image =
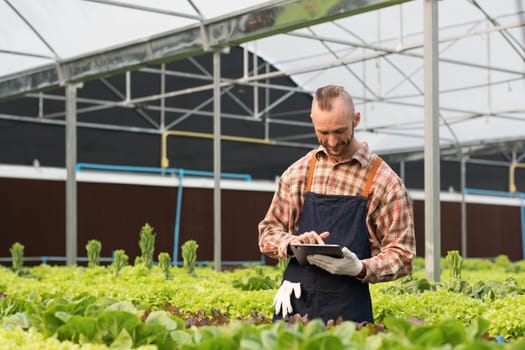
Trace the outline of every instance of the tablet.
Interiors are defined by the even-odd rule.
[[[343,254],[340,246],[336,244],[291,244],[290,247],[292,251],[300,265],[307,265],[309,264],[306,258],[309,255],[318,254],[325,255],[338,258],[343,258]]]

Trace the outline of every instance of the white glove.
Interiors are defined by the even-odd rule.
[[[324,255],[315,254],[307,256],[307,259],[310,264],[317,266],[327,271],[332,274],[356,276],[362,271],[363,264],[355,254],[347,248],[343,246],[342,250],[344,258],[336,258]]]
[[[282,317],[286,318],[287,315],[292,313],[293,309],[291,303],[291,295],[293,291],[296,298],[300,298],[301,294],[301,287],[299,282],[295,283],[289,282],[291,281],[284,280],[282,284],[276,294],[274,298],[273,304],[275,309],[275,314],[279,314],[282,308]]]

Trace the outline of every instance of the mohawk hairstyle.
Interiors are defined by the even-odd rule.
[[[345,99],[348,104],[349,109],[353,111],[354,107],[353,100],[349,93],[341,86],[333,85],[329,85],[322,87],[318,88],[315,93],[315,100],[318,106],[321,110],[330,111],[332,107],[331,101],[336,98],[341,97]]]

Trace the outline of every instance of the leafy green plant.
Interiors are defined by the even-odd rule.
[[[425,278],[418,279],[413,277],[411,274],[407,276],[390,285],[389,287],[382,289],[382,293],[394,295],[422,293],[426,291],[435,291],[437,287],[434,283],[432,283]]]
[[[225,336],[241,342],[229,348],[260,349],[294,348],[284,346],[289,340],[297,343],[297,349],[323,349],[323,344],[331,343],[329,349],[431,349],[442,350],[493,349],[518,349],[525,344],[525,298],[524,291],[525,275],[505,274],[504,269],[491,263],[482,271],[463,270],[463,279],[471,284],[471,294],[466,287],[461,293],[454,293],[441,284],[418,278],[422,271],[414,271],[412,275],[396,281],[370,285],[374,304],[375,328],[388,318],[407,320],[410,324],[407,329],[401,324],[388,323],[385,335],[373,333],[373,328],[356,329],[352,323],[340,324],[329,329],[321,324],[317,325],[311,320],[300,327],[290,323],[285,326],[271,323],[272,303],[277,288],[256,290],[248,277],[267,276],[275,282],[282,277],[277,267],[256,265],[217,272],[209,267],[195,266],[195,273],[199,275],[198,279],[186,274],[183,268],[172,267],[171,271],[176,281],[167,282],[159,270],[155,273],[143,266],[123,268],[119,278],[114,278],[112,269],[104,267],[90,271],[80,266],[70,267],[40,265],[27,268],[31,279],[0,266],[0,344],[15,338],[15,329],[27,330],[24,334],[39,334],[41,339],[32,344],[21,341],[14,349],[34,348],[65,349],[78,348],[71,344],[77,341],[85,346],[77,349],[98,349],[98,344],[122,345],[121,348],[137,348],[142,344],[158,344],[159,350],[163,346],[162,340],[168,333],[160,332],[161,338],[155,338],[149,326],[144,328],[136,323],[137,315],[142,323],[158,310],[165,310],[170,316],[183,319],[187,329],[166,327],[176,345],[166,343],[166,348],[216,348]],[[469,328],[479,317],[489,321],[489,332],[481,340],[473,335],[480,332],[480,327]],[[46,347],[39,342],[44,340],[61,339],[74,342]],[[465,327],[466,334],[450,323],[440,321],[457,320]],[[506,345],[498,344],[493,340],[495,335],[505,337]],[[233,280],[239,280],[247,289],[233,287]],[[155,318],[172,323],[162,314],[155,314]],[[225,325],[225,329],[201,328]],[[402,335],[393,334],[396,326]],[[127,318],[130,327],[122,325]],[[275,345],[280,341],[284,342],[280,348]],[[234,325],[241,319],[243,326]],[[425,327],[415,327],[417,321]],[[344,346],[337,345],[339,337]],[[127,315],[113,311],[127,311]],[[187,344],[179,339],[191,340]],[[197,326],[202,332],[194,332]]]
[[[525,345],[525,323],[522,318],[525,313],[525,296],[521,295],[517,296],[509,296],[495,299],[491,304],[491,307],[485,311],[484,318],[490,320],[489,334],[493,334],[502,335],[506,341],[513,342],[521,339],[522,348],[517,346],[512,349],[523,349]]]
[[[471,295],[473,292],[472,287],[469,282],[460,278],[451,278],[451,279],[445,282],[443,286],[449,291],[456,293],[461,293],[467,295]]]
[[[449,269],[450,277],[454,279],[461,279],[462,268],[463,264],[463,259],[460,254],[457,250],[451,250],[453,251],[448,251],[446,258],[448,265]]]
[[[514,278],[510,277],[502,281],[479,281],[472,287],[472,291],[471,297],[481,299],[488,299],[493,300],[509,296],[525,295],[525,290],[519,286],[517,282]]]
[[[508,267],[512,265],[512,263],[508,257],[507,255],[501,254],[495,257],[494,264],[497,266],[504,267],[504,268]]]
[[[470,349],[481,348],[487,349],[490,347],[484,347],[480,340],[485,336],[489,325],[488,321],[481,319],[476,319],[467,327],[457,320],[451,319],[440,321],[432,325],[421,324],[415,325],[411,325],[408,321],[397,319],[388,318],[384,320],[386,328],[391,332],[396,335],[394,342],[400,345],[405,345],[400,348],[404,348],[408,344],[412,344],[411,349],[423,349],[430,348],[437,349],[454,348],[458,347]],[[392,347],[392,349],[397,349],[400,347]]]
[[[87,244],[86,243],[86,248],[88,259],[88,268],[92,268],[99,265],[101,249],[101,242],[97,240],[89,240]]]
[[[115,249],[113,262],[111,266],[114,272],[115,276],[119,275],[122,268],[128,265],[128,257],[124,250],[120,249],[116,250]]]
[[[145,266],[145,262],[144,257],[140,256],[136,256],[134,262],[134,266]]]
[[[171,267],[171,258],[169,254],[165,252],[161,252],[158,256],[159,264],[160,267],[165,276],[166,279],[171,279],[171,271],[170,273]]]
[[[197,251],[198,245],[195,240],[187,240],[182,246],[183,265],[189,275],[195,275],[195,265],[197,257]]]
[[[510,273],[520,273],[522,270],[520,266],[521,265],[515,264],[517,263],[512,263],[512,264],[506,267],[505,268],[505,272]]]
[[[134,262],[134,266],[133,271],[135,275],[135,277],[141,277],[146,276],[150,273],[150,268],[147,267],[143,256],[136,256]]]
[[[52,296],[43,299],[44,305],[33,305],[24,311],[11,315],[6,318],[7,323],[14,326],[18,325],[26,329],[32,327],[46,336],[54,338],[62,342],[67,341],[76,344],[98,344],[107,346],[113,349],[130,349],[151,344],[156,345],[156,349],[170,349],[181,348],[175,340],[177,333],[184,332],[184,320],[171,316],[165,311],[154,311],[144,314],[128,301],[121,302],[107,299],[98,299],[94,296],[84,293],[76,297],[68,298],[57,296]],[[182,339],[190,337],[185,334],[181,334]],[[32,348],[42,348],[36,346]]]
[[[141,228],[139,244],[139,247],[141,251],[141,255],[144,260],[146,267],[151,268],[153,261],[154,252],[155,246],[155,238],[156,234],[154,233],[154,229],[147,223]]]
[[[12,266],[14,270],[21,270],[23,266],[24,249],[24,245],[18,242],[15,242],[10,249],[10,251],[12,258]]]
[[[271,289],[275,288],[275,283],[270,277],[265,275],[262,268],[256,266],[255,271],[255,276],[249,276],[242,279],[236,279],[232,281],[232,286],[239,289],[244,290],[262,290]]]

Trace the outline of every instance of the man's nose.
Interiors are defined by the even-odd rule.
[[[338,140],[337,136],[333,134],[329,134],[327,137],[328,145],[331,147],[335,147],[337,145],[338,141]]]

